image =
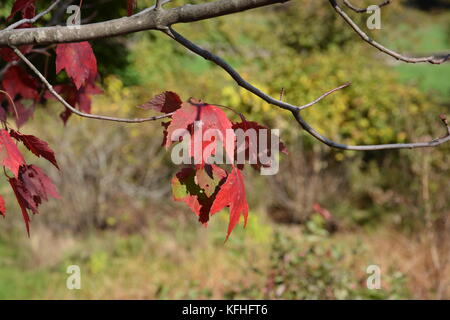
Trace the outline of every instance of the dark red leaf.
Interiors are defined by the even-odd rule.
[[[258,170],[262,167],[269,167],[272,163],[261,163],[261,155],[263,154],[267,156],[271,156],[272,144],[274,143],[274,139],[278,139],[278,151],[288,155],[287,149],[284,144],[284,143],[279,140],[279,137],[274,134],[269,128],[259,124],[259,123],[252,121],[247,121],[243,119],[241,122],[233,124],[237,140],[235,152],[235,160],[238,156],[240,152],[244,153],[243,158],[249,163],[251,163],[252,167]],[[255,139],[251,139],[250,131],[253,131]],[[243,164],[239,163],[241,169]],[[243,140],[244,136],[246,140]]]
[[[169,127],[170,123],[170,121],[166,122],[161,122],[161,126],[164,128],[163,133],[163,137],[162,146],[165,146],[167,143],[167,138],[168,134],[167,129]]]
[[[59,169],[55,156],[54,151],[50,148],[48,143],[32,135],[26,135],[19,132],[11,129],[10,132],[11,136],[17,140],[23,142],[26,147],[33,153],[37,156],[42,157],[46,159],[50,162],[57,168]]]
[[[58,44],[56,50],[57,57],[56,58],[56,73],[58,73],[64,69],[68,75],[73,81],[78,89],[87,82],[93,83],[97,75],[97,61],[91,46],[86,40],[85,42],[74,43]]]
[[[160,112],[165,113],[171,113],[175,111],[181,107],[182,101],[180,97],[176,93],[169,91],[167,91],[157,95],[148,102],[138,107],[145,109],[153,109]]]
[[[19,193],[20,184],[19,180],[15,178],[9,178],[8,180],[13,190],[19,205],[21,209],[22,214],[26,228],[28,236],[30,236],[30,230],[29,225],[30,219],[27,210],[27,205],[25,199],[22,197],[20,191]]]
[[[5,62],[17,61],[21,59],[16,55],[12,49],[8,48],[1,48],[0,51],[0,56]],[[26,54],[30,52],[33,47],[33,45],[22,45],[24,46],[20,46],[19,49],[23,54]]]
[[[5,91],[7,91],[13,99],[19,95],[23,98],[31,99],[36,100],[39,98],[39,94],[37,90],[38,86],[37,80],[31,76],[20,67],[18,66],[13,66],[8,68],[3,77],[2,81],[2,85]]]
[[[30,210],[34,214],[39,213],[38,208],[43,200],[47,201],[50,196],[54,198],[61,198],[54,185],[48,176],[46,176],[42,169],[34,165],[22,165],[20,169],[18,178],[10,178],[9,180],[21,209],[28,235],[29,235],[29,226],[30,218],[27,210]]]
[[[25,107],[20,101],[16,101],[15,104],[15,108],[9,104],[8,105],[9,112],[14,116],[16,123],[17,127],[19,128],[21,127],[33,116],[34,112],[34,105],[33,105],[29,107]]]
[[[10,16],[7,19],[8,21],[12,19],[16,14],[16,13],[21,12],[23,18],[29,19],[34,17],[36,13],[36,8],[35,4],[36,0],[16,0],[13,5]]]
[[[68,103],[73,106],[86,113],[91,113],[91,95],[98,94],[102,93],[102,90],[92,83],[88,83],[82,87],[78,91],[74,84],[68,84],[58,85],[54,87],[55,91],[63,96]],[[69,109],[65,109],[65,110],[60,116],[63,120],[65,124],[72,113]],[[50,99],[56,98],[49,92],[45,92],[45,98]]]

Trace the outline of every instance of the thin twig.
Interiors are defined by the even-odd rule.
[[[42,17],[51,11],[61,0],[56,0],[45,10],[40,13],[34,17],[29,19],[23,19],[15,23],[10,25],[6,28],[4,30],[0,31],[1,32],[14,29],[26,23],[34,23]]]
[[[347,0],[343,0],[344,4],[349,8],[354,11],[358,13],[364,13],[368,12],[367,7],[366,9],[357,7],[352,4]],[[389,0],[387,0],[377,6],[381,8],[390,4],[392,2]]]
[[[39,78],[44,84],[53,96],[59,101],[67,108],[75,114],[82,117],[99,120],[103,120],[116,122],[131,123],[140,123],[144,122],[157,120],[169,117],[173,115],[173,113],[166,114],[147,118],[137,118],[133,119],[123,118],[119,118],[107,116],[97,115],[85,113],[76,109],[76,108],[72,106],[60,95],[55,91],[53,87],[36,67],[15,47],[11,46],[14,51],[28,66]]]
[[[2,93],[6,95],[10,102],[13,108],[17,119],[19,118],[18,112],[14,101],[8,92],[4,91],[5,90],[0,90],[0,93]]]
[[[162,0],[156,0],[155,9],[156,11],[157,9],[157,11],[162,9],[162,4],[163,6]]]
[[[135,14],[135,16],[138,16],[144,14],[157,8],[158,7],[158,3],[159,1],[159,6],[161,9],[163,5],[172,1],[173,0],[159,0],[156,4],[149,7]]]
[[[401,54],[384,46],[370,38],[356,23],[347,15],[337,3],[336,0],[329,0],[330,4],[335,10],[350,26],[364,41],[368,43],[382,52],[395,58],[395,59],[403,61],[409,63],[421,63],[426,62],[434,64],[442,64],[450,59],[450,54],[445,54],[441,56],[418,57],[416,58],[412,57],[408,57]]]
[[[293,112],[294,117],[303,129],[315,138],[325,144],[329,146],[334,148],[346,150],[367,151],[385,150],[400,149],[408,149],[419,148],[434,147],[444,143],[450,141],[450,129],[447,124],[447,129],[448,133],[443,137],[426,142],[410,143],[383,144],[375,145],[348,145],[339,143],[329,139],[319,133],[315,130],[301,117],[300,112]]]

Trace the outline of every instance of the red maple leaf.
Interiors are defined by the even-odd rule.
[[[19,176],[16,178],[9,178],[10,184],[14,192],[21,209],[28,235],[30,234],[29,224],[30,220],[28,210],[35,214],[39,213],[38,208],[43,200],[47,201],[50,196],[54,198],[60,198],[60,197],[53,183],[48,176],[46,176],[42,169],[34,165],[24,165],[20,167]]]
[[[50,162],[57,168],[59,169],[55,156],[54,151],[50,148],[48,143],[32,135],[26,135],[19,132],[11,129],[10,131],[10,135],[17,140],[23,142],[26,147],[34,154],[38,157],[42,157],[46,159]]]
[[[233,167],[232,172],[228,176],[224,184],[220,188],[211,207],[210,214],[214,214],[227,206],[230,206],[230,217],[226,240],[228,238],[235,226],[239,221],[241,214],[244,216],[244,227],[246,227],[249,207],[246,198],[244,179],[243,175],[237,167]]]
[[[16,61],[20,60],[20,59],[15,53],[12,49],[8,48],[1,48],[0,51],[0,56],[3,60],[7,62]],[[24,46],[20,46],[19,49],[23,54],[27,54],[32,50],[33,46],[34,45],[22,45]]]
[[[36,0],[16,0],[13,5],[10,16],[7,19],[7,21],[11,20],[16,14],[16,13],[21,12],[23,18],[29,19],[34,17],[36,13],[36,8],[35,4]]]
[[[19,128],[23,126],[29,119],[29,118],[33,116],[34,112],[34,103],[33,105],[29,107],[25,107],[20,101],[16,101],[13,107],[8,101],[8,111],[12,114],[15,119],[17,127]]]
[[[21,67],[17,66],[12,66],[7,69],[3,76],[2,83],[4,90],[8,92],[13,99],[19,95],[23,98],[31,99],[36,100],[39,98],[39,94],[37,90],[38,86],[37,80],[27,73]]]
[[[182,105],[182,101],[180,97],[175,93],[170,91],[166,91],[154,97],[148,102],[138,107],[146,110],[151,109],[164,113],[171,113],[179,109]]]
[[[136,2],[138,1],[134,0],[127,0],[127,12],[128,16],[131,16],[132,15],[134,10],[136,6]]]
[[[21,165],[25,164],[25,161],[21,153],[12,139],[7,130],[1,129],[0,132],[0,160],[1,164],[11,170],[16,177],[17,177],[19,173],[19,169]]]
[[[235,159],[239,157],[239,153],[243,153],[243,159],[251,164],[254,169],[258,170],[262,167],[270,167],[271,163],[270,159],[264,159],[269,160],[263,164],[261,154],[268,158],[271,156],[272,146],[276,138],[278,141],[278,151],[288,155],[287,149],[284,144],[284,143],[279,140],[279,137],[274,134],[269,128],[259,124],[259,123],[242,119],[242,122],[234,123],[233,126],[237,139],[242,141],[237,141],[235,152]],[[238,167],[243,169],[243,163],[239,163]],[[253,131],[254,134],[252,139],[249,131]],[[245,140],[241,139],[245,137]]]
[[[172,120],[168,126],[166,131],[167,137],[165,145],[168,149],[172,144],[172,138],[176,129],[183,129],[190,134],[191,142],[189,150],[196,164],[201,164],[205,163],[208,157],[216,153],[219,141],[223,144],[227,155],[232,155],[234,147],[234,134],[232,131],[232,125],[224,112],[219,107],[195,101],[191,98],[190,102],[185,102],[172,116]],[[206,140],[202,135],[209,130],[215,130],[218,135],[217,139]],[[227,133],[232,137],[226,140]],[[204,149],[208,147],[208,152]],[[201,126],[201,129],[195,126]]]
[[[78,89],[87,82],[93,82],[97,75],[97,61],[91,46],[86,40],[85,42],[74,43],[58,44],[56,50],[56,72],[57,74],[64,69],[68,75],[73,81]]]

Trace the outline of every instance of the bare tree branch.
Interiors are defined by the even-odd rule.
[[[85,113],[79,110],[72,106],[59,94],[55,91],[53,87],[37,68],[23,55],[16,47],[10,46],[19,57],[39,78],[44,84],[53,96],[67,108],[75,114],[82,117],[99,120],[128,123],[140,123],[157,120],[169,117],[173,115],[173,113],[166,114],[147,118],[134,118],[136,119],[119,118],[107,116],[97,115]]]
[[[212,62],[222,68],[235,80],[237,84],[270,104],[292,112],[296,120],[304,130],[318,140],[331,147],[346,150],[357,150],[361,151],[412,148],[434,147],[450,140],[450,127],[444,115],[440,117],[446,129],[446,136],[426,142],[370,145],[347,145],[335,142],[325,137],[312,128],[301,116],[300,112],[305,109],[316,104],[329,95],[350,85],[350,83],[344,84],[325,93],[310,103],[298,106],[282,101],[282,97],[278,100],[265,93],[242,78],[240,74],[221,58],[193,43],[174,30],[171,26],[176,23],[192,22],[273,4],[286,2],[290,0],[219,0],[196,5],[187,5],[163,11],[161,6],[171,0],[158,0],[154,6],[150,7],[131,17],[80,26],[79,30],[65,27],[59,27],[38,28],[23,30],[12,30],[15,24],[0,32],[0,45],[9,45],[19,57],[39,78],[53,95],[67,108],[74,113],[80,116],[93,119],[130,123],[138,123],[170,117],[173,113],[154,117],[133,119],[119,118],[84,113],[69,104],[62,96],[57,93],[49,82],[31,62],[14,45],[58,43],[80,41],[124,34],[151,29],[160,30],[194,53]],[[335,0],[329,0],[333,7],[360,36],[364,40],[383,52],[405,62],[415,63],[419,62],[442,63],[449,59],[449,55],[442,57],[412,58],[406,57],[386,48],[369,38],[337,4]],[[53,3],[46,11],[50,11],[60,0]],[[346,5],[353,9],[351,4],[345,0]]]
[[[78,42],[107,37],[122,35],[145,30],[159,30],[170,26],[177,23],[185,23],[198,21],[239,12],[259,7],[288,2],[289,0],[218,0],[213,2],[209,2],[193,5],[190,4],[166,10],[153,10],[143,13],[103,22],[83,25],[76,29],[63,26],[59,26],[39,28],[31,28],[24,30],[6,30],[0,32],[0,46],[12,45],[17,46],[28,44],[52,44],[68,42]]]
[[[405,56],[394,51],[384,46],[370,38],[351,18],[347,15],[337,3],[336,0],[329,0],[330,4],[335,10],[350,26],[364,41],[368,43],[382,52],[391,56],[398,60],[400,60],[409,63],[417,63],[428,62],[434,64],[442,64],[450,59],[450,54],[445,54],[441,56],[417,57],[419,58],[409,57]]]
[[[368,12],[367,9],[357,7],[352,4],[347,0],[343,0],[344,4],[352,10],[358,13],[364,13]],[[382,7],[390,4],[392,2],[389,0],[387,0],[385,1],[379,5],[377,6],[381,8]]]
[[[300,106],[293,105],[283,101],[276,99],[265,93],[248,82],[233,68],[225,61],[221,58],[195,44],[181,35],[172,28],[167,28],[164,32],[173,39],[191,51],[207,60],[211,61],[226,71],[236,82],[240,86],[272,105],[274,105],[286,110],[293,111],[298,111],[309,107],[317,103],[329,95],[350,85],[350,83],[347,83],[329,91],[313,101],[307,104]]]

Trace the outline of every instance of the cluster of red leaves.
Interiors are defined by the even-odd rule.
[[[90,113],[91,105],[91,95],[103,92],[94,84],[97,77],[97,60],[89,42],[58,44],[56,48],[56,71],[57,75],[64,69],[70,81],[55,86],[55,90],[60,94],[73,106],[86,113]],[[25,68],[16,63],[20,58],[9,48],[0,48],[0,58],[7,63],[1,82],[1,89],[8,93],[10,97],[1,96],[0,120],[6,121],[8,114],[14,118],[19,128],[32,116],[37,102],[54,98],[50,92],[46,91],[42,94],[41,86],[35,77],[29,74]],[[25,18],[31,18],[35,16],[36,12],[35,0],[15,0],[8,20],[12,19],[19,13]],[[24,55],[33,52],[33,45],[26,45],[19,48]],[[65,124],[72,113],[67,108],[60,116]],[[18,28],[28,28],[33,26],[27,23],[22,25]],[[21,100],[29,100],[28,107],[23,104]]]
[[[194,164],[183,168],[172,178],[172,187],[174,200],[186,203],[205,226],[211,216],[229,206],[230,214],[227,239],[242,215],[246,226],[249,207],[247,203],[243,171],[245,165],[236,163],[236,157],[239,152],[243,152],[246,159],[258,159],[257,152],[268,152],[260,149],[259,141],[246,140],[242,149],[238,151],[234,132],[269,130],[265,146],[270,150],[272,136],[269,129],[253,121],[247,121],[242,115],[240,121],[232,123],[220,106],[207,104],[194,99],[184,102],[176,93],[167,91],[155,97],[141,107],[145,109],[152,109],[170,115],[170,121],[163,123],[163,146],[169,148],[175,142],[169,139],[176,130],[183,129],[191,135],[191,145],[187,148]],[[45,158],[58,168],[54,153],[44,141],[32,135],[26,135],[14,130],[7,131],[7,114],[14,115],[18,128],[31,117],[36,103],[54,97],[48,92],[43,90],[36,78],[30,75],[20,64],[16,63],[19,59],[10,48],[0,48],[0,58],[7,63],[1,81],[1,89],[7,92],[0,101],[0,118],[5,128],[0,130],[0,160],[21,209],[28,233],[29,233],[30,212],[36,214],[41,203],[51,197],[58,198],[59,196],[52,182],[39,167],[27,164],[13,139],[24,144],[35,156]],[[86,113],[90,113],[91,105],[91,95],[102,93],[95,83],[97,76],[97,61],[91,46],[88,42],[60,44],[56,45],[56,74],[65,71],[69,81],[55,86],[55,91],[62,95],[68,103]],[[8,21],[21,12],[22,18],[33,18],[36,13],[36,0],[15,0]],[[204,159],[217,154],[222,148],[231,165],[221,167]],[[216,139],[206,140],[196,136],[209,129],[213,129],[228,139]],[[132,15],[137,0],[127,0],[128,15]],[[24,55],[33,52],[33,46],[23,46],[19,48]],[[60,115],[65,124],[71,115],[71,111],[67,109]],[[0,196],[0,214],[5,215],[5,200]],[[252,168],[259,169],[268,164],[252,163]],[[193,141],[201,140],[201,148],[195,148]],[[23,100],[31,101],[31,107],[24,107]],[[201,122],[202,130],[196,131],[195,124]],[[284,145],[280,142],[279,151],[286,152]],[[28,24],[23,24],[20,28],[33,27]],[[12,172],[13,176],[7,174],[6,169]],[[229,131],[233,133],[229,141]]]
[[[42,169],[35,165],[28,165],[18,147],[13,139],[24,144],[30,151],[38,157],[42,157],[51,162],[58,169],[58,165],[53,151],[46,142],[32,135],[26,135],[14,130],[0,129],[0,161],[4,169],[4,172],[9,182],[21,209],[28,235],[29,233],[29,224],[30,220],[29,213],[38,214],[38,208],[42,201],[47,201],[49,197],[59,198],[59,194],[49,177],[44,173]],[[4,216],[6,213],[5,202],[2,196],[0,196],[0,214]],[[6,169],[12,172],[13,176],[7,174]]]
[[[238,165],[232,160],[229,168],[223,168],[204,159],[217,153],[220,146],[224,149],[226,155],[230,156],[239,153],[235,135],[231,137],[233,141],[228,140],[230,136],[229,131],[241,130],[245,133],[249,129],[257,131],[266,130],[270,133],[267,138],[269,141],[272,137],[268,128],[252,121],[246,121],[241,115],[241,121],[235,123],[231,122],[224,111],[218,106],[208,104],[191,98],[188,102],[184,102],[176,93],[168,91],[156,96],[151,100],[140,107],[144,109],[151,109],[168,114],[172,114],[170,121],[163,123],[164,131],[163,147],[169,148],[174,142],[171,138],[175,130],[183,129],[191,135],[190,144],[188,148],[193,165],[182,168],[172,179],[172,190],[174,200],[186,203],[191,210],[198,216],[201,223],[206,225],[210,217],[226,207],[230,209],[230,217],[226,240],[243,215],[245,227],[247,221],[249,207],[247,203],[242,163]],[[194,126],[197,121],[202,122],[202,133],[209,129],[217,130],[223,138],[221,142],[215,139],[209,140],[195,137],[200,132],[195,130]],[[248,160],[252,157],[257,158],[255,152],[267,152],[267,150],[260,150],[260,141],[246,140],[244,145],[245,159]],[[280,142],[279,151],[286,153],[286,147]],[[255,163],[252,168],[261,169],[262,163]],[[201,147],[194,148],[195,141],[201,141]],[[270,140],[265,146],[270,149]],[[263,135],[256,134],[257,138]]]
[[[49,92],[44,90],[37,79],[33,76],[19,62],[19,57],[9,48],[0,48],[0,58],[5,64],[3,68],[0,84],[0,120],[3,124],[4,129],[0,129],[0,161],[9,182],[21,209],[28,233],[29,233],[29,213],[37,214],[39,205],[50,197],[58,198],[59,196],[52,182],[38,166],[27,164],[16,144],[20,142],[34,154],[47,160],[59,169],[54,153],[46,142],[32,135],[23,134],[18,131],[8,129],[8,116],[12,116],[19,129],[33,114],[35,105],[39,102],[54,98]],[[73,106],[86,113],[90,113],[91,105],[91,94],[101,94],[101,90],[94,84],[97,77],[97,61],[91,46],[88,42],[61,44],[56,46],[56,73],[66,72],[68,81],[57,85],[53,88],[66,99]],[[36,0],[15,0],[8,21],[16,17],[30,19],[36,15]],[[32,45],[25,45],[18,49],[25,55],[32,53],[34,49]],[[72,112],[68,108],[60,115],[65,124]],[[0,196],[0,214],[5,215],[5,200]],[[24,28],[34,27],[26,22],[17,28]],[[8,174],[7,169],[14,175]]]

